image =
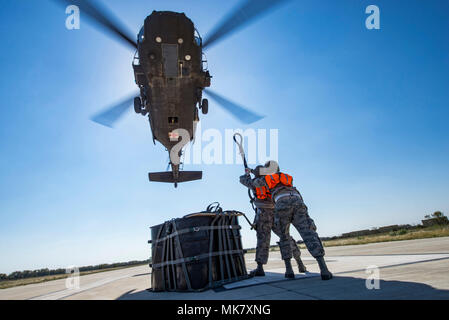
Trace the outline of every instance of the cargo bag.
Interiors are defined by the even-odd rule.
[[[240,232],[241,227],[238,222],[238,217],[244,214],[237,211],[223,211],[218,205],[214,208],[210,206],[203,212],[192,214],[151,227],[152,260],[150,265],[152,269],[151,278],[151,286],[153,291],[199,291],[219,287],[225,284],[249,278],[245,264]]]

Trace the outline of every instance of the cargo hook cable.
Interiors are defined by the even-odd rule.
[[[239,154],[241,155],[245,169],[245,174],[247,171],[248,167],[244,150],[243,145],[243,136],[239,133],[235,133],[233,137],[234,142],[236,143],[239,149]],[[254,199],[249,189],[248,190],[248,194],[252,208],[256,211],[256,210],[253,203]],[[242,214],[245,218],[251,227],[251,230],[256,229],[254,223],[253,225],[243,212]],[[239,137],[241,141],[238,141],[237,137]]]

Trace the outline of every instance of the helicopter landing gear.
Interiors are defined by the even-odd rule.
[[[135,97],[134,100],[134,110],[137,114],[141,114],[142,112],[142,105],[141,98],[139,97]]]
[[[142,101],[140,97],[135,97],[134,100],[134,111],[138,114],[142,114],[143,116],[147,115],[148,111],[146,107],[142,105]]]
[[[208,112],[208,101],[207,99],[203,99],[201,105],[201,109],[203,114],[207,114]]]

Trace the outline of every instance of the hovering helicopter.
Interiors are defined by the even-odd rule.
[[[209,105],[207,99],[203,98],[203,92],[240,121],[248,124],[259,120],[263,117],[241,106],[206,88],[210,86],[212,77],[207,69],[203,50],[223,39],[238,29],[286,0],[248,0],[238,7],[216,26],[204,42],[190,19],[183,13],[167,11],[153,11],[145,20],[136,41],[131,38],[116,18],[98,3],[91,0],[54,0],[65,5],[75,5],[94,22],[111,34],[122,40],[127,45],[136,50],[132,64],[136,83],[139,89],[138,96],[134,95],[92,117],[95,122],[110,127],[133,105],[136,113],[148,117],[154,145],[158,140],[169,152],[171,171],[149,173],[149,181],[174,183],[175,187],[180,182],[202,179],[202,171],[181,171],[179,158],[183,150],[173,149],[182,139],[188,138],[189,142],[194,140],[196,124],[199,120],[199,108],[204,115],[208,113]],[[189,134],[179,135],[180,128]],[[182,141],[184,146],[187,141]]]

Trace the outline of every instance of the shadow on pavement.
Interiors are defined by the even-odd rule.
[[[151,300],[156,299],[171,300],[208,299],[240,299],[273,300],[300,300],[304,299],[345,300],[371,300],[400,299],[424,299],[426,300],[449,299],[449,290],[440,290],[426,284],[412,282],[380,280],[380,289],[367,289],[366,284],[366,279],[362,278],[338,276],[329,281],[323,281],[319,278],[306,278],[258,284],[239,288],[219,291],[208,290],[201,292],[154,292],[147,290],[139,291],[135,292],[132,290],[122,295],[117,299],[124,300]]]

